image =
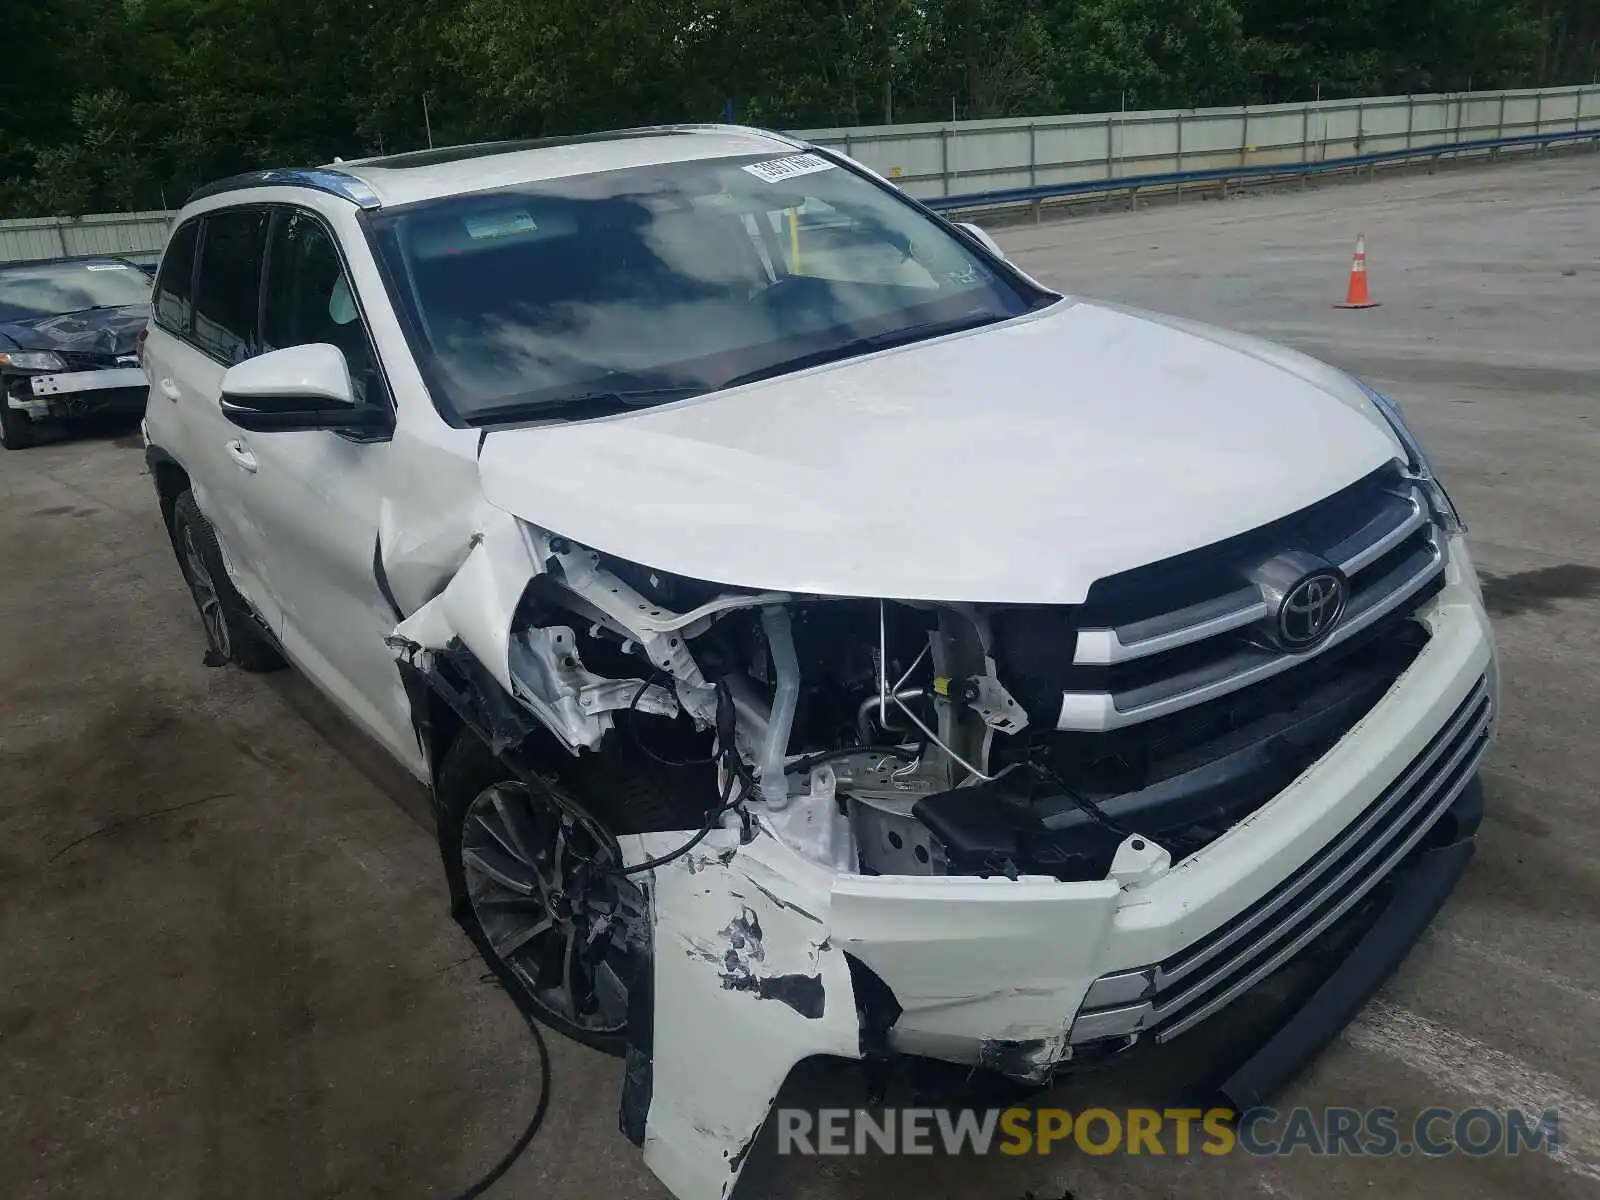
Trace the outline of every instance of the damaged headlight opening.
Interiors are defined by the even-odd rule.
[[[1071,606],[1007,606],[761,593],[678,577],[587,548],[527,525],[525,543],[540,566],[519,605],[507,655],[512,693],[569,751],[574,795],[599,776],[582,763],[610,760],[632,778],[674,776],[673,791],[683,799],[675,828],[696,831],[673,852],[626,868],[631,875],[671,862],[732,821],[746,841],[755,820],[801,855],[833,871],[874,875],[1049,875],[1066,881],[1104,878],[1145,807],[1138,793],[1162,777],[1147,738],[1088,734],[1057,728],[1063,688],[1073,669],[1079,612]],[[1207,799],[1204,828],[1162,820],[1177,852],[1203,844],[1226,815]],[[1129,820],[1109,811],[1106,802],[1131,797]]]

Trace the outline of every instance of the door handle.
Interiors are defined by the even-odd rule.
[[[169,378],[162,378],[158,384],[159,390],[170,400],[176,402],[181,398],[181,391],[173,379]]]
[[[258,469],[258,462],[255,456],[245,445],[242,441],[235,440],[227,443],[225,447],[228,455],[238,467],[249,473],[255,473]]]

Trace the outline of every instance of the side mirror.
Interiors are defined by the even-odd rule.
[[[966,222],[957,222],[957,227],[967,233],[997,258],[1003,261],[1008,261],[1007,255],[989,234],[978,225]]]
[[[301,430],[372,431],[389,427],[393,418],[387,409],[356,402],[344,353],[331,344],[309,344],[266,353],[229,368],[222,379],[221,412],[237,427],[256,432]]]

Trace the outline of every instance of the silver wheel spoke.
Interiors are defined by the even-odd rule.
[[[519,950],[530,941],[554,928],[553,918],[546,916],[532,925],[521,929],[513,929],[492,943],[495,952],[504,959]]]
[[[473,814],[473,822],[508,855],[520,862],[532,867],[531,859],[519,850],[507,833],[496,824],[480,814]]]
[[[541,896],[517,894],[474,896],[474,903],[478,908],[508,913],[519,912],[543,914],[547,910]]]
[[[538,840],[538,830],[527,820],[528,816],[520,797],[509,795],[505,788],[494,788],[491,793],[493,806],[498,814],[506,834],[519,858],[531,864],[535,863]]]
[[[508,889],[527,896],[535,890],[535,883],[519,876],[514,860],[486,847],[463,850],[463,864],[473,868]]]

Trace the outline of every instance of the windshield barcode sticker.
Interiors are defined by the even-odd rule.
[[[130,270],[131,268],[124,264],[88,264],[86,269],[93,272],[102,271],[121,271]]]
[[[799,176],[832,169],[834,164],[812,152],[745,165],[743,170],[768,183],[775,183]]]
[[[537,224],[527,211],[518,209],[464,217],[464,225],[469,237],[475,240],[537,232]]]

